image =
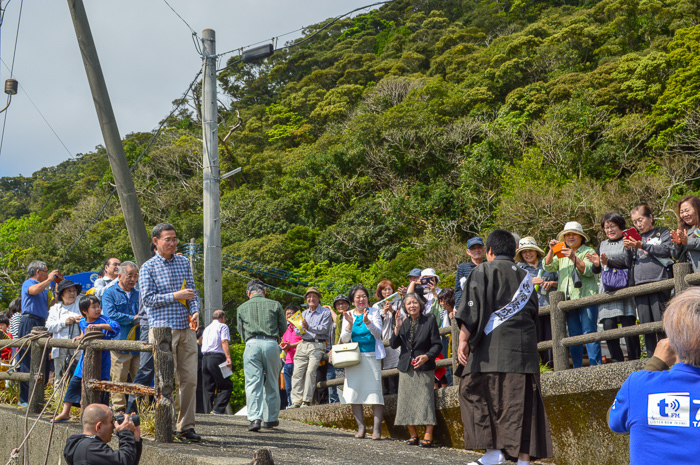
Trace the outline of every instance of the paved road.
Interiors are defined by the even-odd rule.
[[[479,455],[461,450],[446,448],[438,448],[426,449],[414,446],[407,446],[403,441],[388,439],[378,441],[354,439],[353,432],[281,420],[280,427],[255,433],[247,432],[248,421],[242,417],[198,415],[196,430],[206,441],[197,445],[176,444],[172,449],[186,449],[188,453],[195,453],[200,456],[227,458],[229,461],[223,463],[250,463],[255,449],[266,448],[270,450],[276,465],[346,464],[351,465],[374,465],[387,464],[396,465],[465,464],[479,457]],[[239,461],[246,458],[248,462]]]

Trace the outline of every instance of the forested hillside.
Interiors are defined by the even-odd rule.
[[[241,115],[242,124],[220,148],[223,172],[242,166],[243,172],[222,182],[222,242],[226,254],[321,279],[319,287],[362,281],[369,287],[385,276],[400,282],[412,266],[433,266],[446,278],[463,259],[466,238],[499,226],[546,241],[568,220],[578,220],[594,236],[601,236],[596,220],[609,209],[626,213],[639,202],[649,203],[661,224],[674,225],[673,203],[683,195],[698,192],[700,171],[700,0],[511,1],[471,0],[397,0],[370,13],[337,22],[304,44],[279,52],[260,64],[235,64],[220,74],[222,137]],[[106,256],[130,257],[131,251],[116,197],[75,249],[65,255],[114,186],[104,150],[99,149],[53,168],[44,168],[29,178],[0,179],[0,270],[3,282],[21,282],[27,262],[38,257],[69,272],[97,269]],[[180,239],[202,241],[201,129],[196,112],[182,111],[173,119],[133,173],[148,227],[165,220],[177,225]],[[244,276],[266,276],[239,269],[225,273],[225,299],[232,307],[243,299]],[[152,134],[130,134],[124,142],[130,162],[142,152]],[[268,277],[270,284],[300,294],[302,285]],[[324,23],[307,28],[306,38],[323,27]],[[277,291],[274,295],[286,302],[293,297]]]

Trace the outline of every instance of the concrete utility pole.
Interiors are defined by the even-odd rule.
[[[216,68],[216,54],[215,31],[211,29],[205,29],[202,34],[203,54],[202,114],[203,124],[203,193],[204,215],[204,325],[208,325],[212,320],[212,315],[215,310],[222,309],[222,278],[221,263],[222,259],[220,227],[220,178],[218,148],[218,114]]]
[[[114,177],[132,248],[137,263],[141,265],[151,257],[150,250],[150,239],[146,229],[128,164],[115,118],[86,13],[82,0],[68,0],[68,4],[71,14],[86,72],[107,151],[112,172]]]

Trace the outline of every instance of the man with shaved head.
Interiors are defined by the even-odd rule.
[[[106,406],[102,404],[90,404],[84,409],[82,421],[83,425],[83,433],[69,436],[64,451],[64,457],[68,465],[137,465],[140,460],[142,449],[142,442],[140,436],[140,427],[135,426],[130,417],[126,415],[122,422],[115,425],[113,412]],[[114,430],[119,438],[119,450],[114,450],[108,445],[111,440]]]

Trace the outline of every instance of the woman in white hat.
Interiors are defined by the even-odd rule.
[[[550,240],[550,247],[544,259],[544,270],[551,272],[558,271],[559,283],[557,288],[565,293],[567,300],[574,300],[579,298],[597,294],[598,290],[597,278],[592,269],[593,265],[586,255],[595,253],[594,249],[584,244],[589,240],[580,223],[572,221],[567,223],[556,239]],[[567,312],[567,327],[569,336],[573,336],[597,332],[598,307],[594,305]],[[590,365],[598,365],[602,363],[600,342],[586,344]],[[574,346],[569,348],[574,367],[582,367],[583,351],[582,346]],[[564,246],[561,251],[562,258],[555,256],[552,249],[557,243],[564,241]]]
[[[542,259],[545,254],[543,250],[539,248],[534,237],[523,237],[519,242],[519,247],[514,258],[518,265],[532,276],[533,282],[535,289],[538,294],[539,306],[541,307],[549,305],[549,294],[550,290],[556,290],[558,283],[558,273],[545,271],[542,263]],[[551,320],[549,315],[540,315],[537,320],[538,343],[552,338],[551,329]],[[551,365],[552,359],[552,352],[550,350],[545,352],[540,352],[542,363],[546,365]]]

